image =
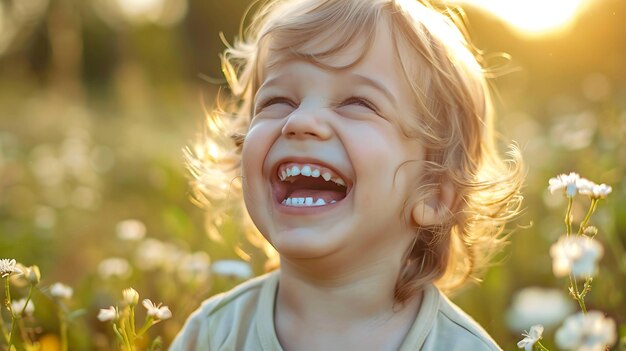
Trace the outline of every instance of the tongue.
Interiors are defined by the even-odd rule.
[[[314,201],[320,198],[324,200],[327,204],[331,201],[340,201],[345,197],[345,193],[336,191],[323,190],[307,189],[296,189],[287,196],[293,198],[300,198],[312,197]]]

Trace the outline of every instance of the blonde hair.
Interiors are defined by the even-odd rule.
[[[214,208],[222,204],[225,194],[233,192],[232,179],[237,176],[241,146],[252,115],[251,103],[262,79],[264,66],[272,65],[274,54],[291,55],[331,69],[341,69],[355,64],[364,56],[373,40],[376,27],[385,18],[391,27],[397,60],[413,90],[417,112],[415,118],[401,124],[403,133],[421,140],[426,149],[426,169],[422,178],[417,180],[410,201],[418,201],[436,195],[443,181],[453,184],[457,199],[447,220],[439,226],[418,227],[415,244],[407,251],[395,290],[396,301],[404,302],[420,290],[423,285],[435,281],[440,288],[450,291],[460,286],[471,277],[475,279],[506,240],[502,234],[505,223],[519,212],[523,177],[521,157],[515,147],[510,148],[508,160],[503,160],[497,151],[493,123],[494,113],[485,70],[480,63],[480,55],[469,42],[459,13],[413,0],[271,0],[262,5],[245,34],[232,46],[228,46],[222,57],[222,67],[230,89],[230,98],[227,103],[209,114],[207,132],[203,142],[187,152],[188,165],[193,176],[196,198]],[[332,65],[333,57],[349,46],[361,44],[363,55],[347,66],[337,67]],[[312,51],[311,41],[327,44],[321,52]]]

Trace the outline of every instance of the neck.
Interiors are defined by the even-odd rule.
[[[281,264],[281,273],[277,299],[277,307],[299,319],[312,323],[320,322],[326,325],[334,323],[341,324],[352,323],[373,322],[392,317],[395,313],[407,307],[394,302],[394,289],[401,266],[400,260],[381,259],[377,261],[361,262],[348,266],[333,265],[329,267],[323,267],[320,262],[294,261],[282,259]],[[409,301],[408,305],[414,305],[414,301]]]
[[[275,324],[277,335],[284,350],[356,349],[361,350],[397,350],[400,346],[414,322],[420,307],[421,296],[416,296],[400,306],[394,300],[394,287],[400,267],[400,263],[387,260],[373,261],[368,265],[353,265],[351,269],[335,269],[332,274],[327,271],[322,274],[309,274],[317,271],[309,265],[303,265],[282,259],[280,277],[275,308]]]

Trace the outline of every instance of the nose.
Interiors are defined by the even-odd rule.
[[[288,138],[299,139],[317,139],[324,140],[330,138],[332,134],[331,126],[328,123],[327,117],[323,114],[328,113],[320,109],[311,108],[305,109],[299,108],[288,117],[282,129],[282,135]]]

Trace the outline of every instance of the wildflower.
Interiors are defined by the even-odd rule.
[[[570,350],[602,351],[614,344],[617,338],[616,327],[615,321],[606,317],[599,311],[590,311],[586,314],[580,312],[567,318],[555,334],[555,341],[559,348]]]
[[[122,293],[124,302],[128,304],[129,305],[133,306],[137,305],[139,299],[139,295],[137,291],[136,290],[132,288],[127,288],[129,289],[124,289]]]
[[[30,284],[35,285],[35,286],[39,284],[41,278],[41,274],[38,266],[34,265],[29,267],[23,265],[19,263],[17,263],[16,268],[20,270],[22,274],[22,277],[27,280]]]
[[[605,184],[596,185],[598,184],[594,185],[594,186],[592,190],[592,195],[590,195],[594,198],[601,198],[603,199],[607,197],[612,191],[612,187]]]
[[[580,177],[577,173],[571,172],[569,175],[561,174],[549,180],[549,191],[552,193],[565,188],[566,196],[573,197],[576,193],[578,189],[577,187],[577,183],[580,182]]]
[[[246,279],[252,276],[252,271],[248,263],[243,261],[235,260],[221,260],[213,263],[212,268],[213,272],[219,275],[241,279]]]
[[[112,306],[108,307],[110,308],[104,309],[100,309],[100,310],[97,317],[101,322],[112,321],[118,319],[119,317],[118,311],[116,307]]]
[[[38,266],[34,265],[32,266],[27,268],[27,270],[24,274],[28,281],[33,285],[38,285],[41,279],[41,274]]]
[[[98,266],[98,272],[102,279],[109,279],[113,277],[126,278],[131,274],[131,268],[129,263],[126,259],[115,257],[110,257],[100,262]]]
[[[595,275],[597,271],[597,263],[603,254],[603,248],[599,242],[591,238],[582,236],[561,236],[556,243],[551,246],[550,251],[553,261],[553,271],[556,277],[568,276],[571,272],[576,278],[583,278]]]
[[[117,237],[122,240],[129,241],[138,241],[144,238],[146,232],[146,228],[143,222],[133,219],[128,219],[118,223],[116,229]]]
[[[22,273],[18,267],[16,265],[16,260],[14,259],[0,259],[0,274],[1,278],[6,278],[10,276],[11,274],[16,273],[18,274]]]
[[[171,318],[172,314],[168,306],[161,306],[162,304],[155,305],[152,301],[148,299],[144,299],[142,303],[147,310],[147,315],[153,317],[158,320],[163,320]]]
[[[568,315],[574,311],[574,305],[571,300],[559,289],[550,289],[538,287],[527,287],[518,292],[514,297],[512,305],[507,314],[507,321],[512,330],[522,330],[529,325],[536,324],[540,324],[548,328],[555,326],[563,320]]]
[[[578,192],[582,195],[589,195],[593,192],[593,188],[596,184],[593,182],[585,178],[580,178],[576,180],[576,188]]]
[[[578,192],[582,195],[586,195],[594,199],[603,199],[607,197],[612,191],[612,187],[605,184],[597,184],[584,178],[580,178],[577,183]]]
[[[55,298],[59,298],[68,299],[72,297],[73,293],[73,289],[70,287],[64,284],[58,282],[53,284],[50,288],[50,292],[51,296]]]
[[[589,226],[585,228],[583,233],[587,236],[593,238],[598,232],[598,228],[594,226]]]
[[[22,312],[22,311],[27,315],[31,316],[34,312],[35,308],[33,303],[30,299],[26,305],[26,298],[21,298],[23,299],[15,300],[11,301],[11,308],[15,317],[19,317]]]
[[[529,333],[523,333],[524,339],[523,339],[517,343],[518,348],[523,348],[527,351],[532,351],[535,343],[541,339],[544,329],[543,325],[538,324],[532,326]]]
[[[211,269],[209,256],[204,252],[198,252],[185,255],[178,266],[178,274],[181,279],[186,282],[194,282],[192,281],[201,282],[209,278]]]

